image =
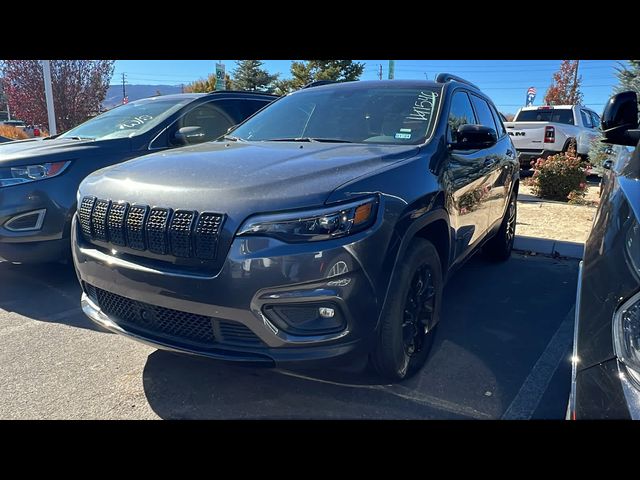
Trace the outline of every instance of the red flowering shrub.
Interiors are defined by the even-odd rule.
[[[534,172],[531,180],[533,193],[540,197],[552,200],[567,201],[578,203],[579,199],[583,198],[587,188],[586,178],[588,167],[576,154],[575,146],[571,145],[566,152],[550,156],[546,159],[540,158],[532,163]]]

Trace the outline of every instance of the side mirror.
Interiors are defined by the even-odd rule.
[[[206,141],[205,132],[203,128],[198,126],[187,126],[179,129],[173,136],[173,143],[179,145],[187,145],[201,143]]]
[[[452,145],[453,148],[457,150],[476,150],[491,147],[497,143],[497,135],[494,129],[482,125],[470,124],[465,124],[457,128],[457,142]]]
[[[612,96],[607,103],[603,112],[601,122],[601,126],[605,142],[618,145],[635,146],[640,139],[640,131],[638,131],[638,103],[637,94],[632,91],[627,91]]]
[[[602,165],[603,168],[608,170],[612,170],[611,169],[613,165],[613,160],[609,159],[610,160],[605,160]]]

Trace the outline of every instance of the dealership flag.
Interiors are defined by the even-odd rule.
[[[533,102],[535,98],[537,91],[535,87],[530,87],[527,92],[526,102],[526,106],[530,106],[533,105]]]

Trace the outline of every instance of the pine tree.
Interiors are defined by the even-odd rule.
[[[640,98],[640,60],[628,60],[628,67],[620,63],[620,67],[616,69],[618,78],[620,83],[616,88],[616,93],[631,90],[636,91]]]
[[[296,61],[292,62],[291,69],[292,79],[288,80],[288,87],[292,90],[298,89],[313,81],[327,80],[334,81],[349,81],[358,80],[364,71],[364,64],[350,60],[307,60],[305,61]]]
[[[242,60],[236,62],[236,68],[233,72],[233,83],[235,88],[239,90],[254,91],[261,91],[271,93],[274,89],[274,82],[278,79],[278,74],[270,74],[263,66],[264,62],[260,60]]]
[[[553,74],[553,82],[548,88],[543,101],[548,105],[556,105],[581,104],[584,96],[580,90],[580,86],[582,79],[581,75],[575,80],[576,69],[578,68],[578,61],[563,60],[559,70]]]

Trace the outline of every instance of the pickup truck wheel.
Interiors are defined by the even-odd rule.
[[[504,261],[510,258],[514,242],[517,217],[517,198],[515,192],[511,195],[506,212],[499,229],[495,236],[486,243],[483,249],[484,253],[490,258],[497,261]]]
[[[423,239],[414,239],[392,278],[390,290],[375,346],[370,356],[370,363],[382,378],[393,381],[401,380],[415,373],[424,365],[432,346],[441,304],[443,283],[442,278],[441,263],[436,249],[431,242]]]

